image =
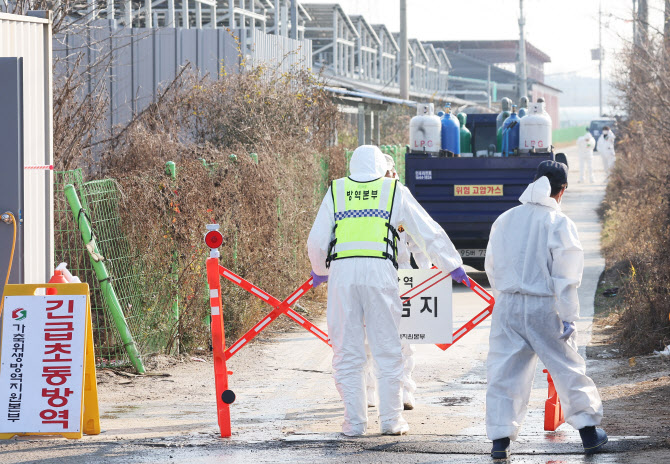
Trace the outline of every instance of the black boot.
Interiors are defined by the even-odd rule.
[[[585,454],[593,454],[599,452],[608,441],[608,437],[604,430],[597,428],[594,426],[588,426],[578,430],[580,434],[583,444]]]
[[[493,445],[491,455],[493,459],[504,459],[510,456],[510,438],[502,438],[500,439],[493,440]]]

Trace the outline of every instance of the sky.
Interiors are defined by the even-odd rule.
[[[526,19],[526,36],[528,41],[551,57],[552,62],[545,65],[545,75],[574,73],[591,77],[598,77],[598,62],[591,60],[590,49],[598,47],[598,18],[599,0],[523,0]],[[408,0],[408,37],[423,40],[518,40],[519,0]],[[627,42],[632,41],[632,18],[633,0],[602,0],[603,18],[603,47],[605,51],[604,78],[615,72],[616,53]],[[348,14],[362,14],[370,23],[384,23],[392,31],[399,31],[399,0],[306,0],[305,3],[339,3]],[[650,22],[655,25],[662,25],[662,11],[664,0],[649,0],[650,10]]]

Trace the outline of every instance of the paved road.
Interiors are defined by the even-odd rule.
[[[76,442],[24,439],[0,446],[0,462],[65,462],[90,462],[93,455],[96,462],[182,462],[201,463],[222,461],[248,463],[288,461],[297,462],[346,462],[359,463],[384,462],[436,462],[475,463],[489,460],[490,442],[486,439],[484,423],[486,378],[485,365],[490,325],[488,319],[445,353],[431,345],[418,345],[415,378],[418,384],[416,409],[405,414],[411,428],[410,435],[399,437],[379,436],[375,408],[370,409],[370,433],[366,438],[348,439],[339,435],[343,410],[332,379],[330,349],[311,335],[299,330],[249,346],[231,360],[228,368],[235,372],[230,382],[238,398],[232,409],[233,438],[225,440],[218,438],[212,399],[214,393],[210,365],[203,364],[201,371],[186,370],[184,375],[191,375],[203,393],[198,399],[168,404],[161,402],[160,389],[148,395],[142,410],[125,409],[102,398],[102,410],[108,418],[102,423],[106,433]],[[547,391],[547,383],[539,365],[528,416],[519,441],[513,445],[514,463],[576,462],[607,463],[654,461],[641,451],[646,442],[644,437],[612,437],[608,453],[589,459],[583,458],[578,433],[565,424],[555,433],[543,432],[543,406]],[[586,268],[580,294],[583,318],[579,324],[579,342],[583,347],[589,340],[595,288],[604,264],[599,252],[600,227],[595,212],[604,192],[604,184],[578,185],[577,162],[573,147],[567,150],[571,166],[570,185],[564,200],[564,211],[576,221],[586,252]],[[460,285],[454,292],[455,326],[466,321],[484,307],[482,300]],[[471,275],[483,285],[487,285],[485,274],[476,272]]]

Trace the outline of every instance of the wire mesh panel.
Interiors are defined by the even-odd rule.
[[[91,293],[91,306],[97,366],[116,366],[130,364],[125,348],[109,310],[104,301],[101,289],[90,261],[89,255],[64,193],[65,184],[73,184],[79,195],[83,209],[89,217],[95,241],[102,256],[123,313],[140,352],[145,354],[157,351],[165,352],[175,334],[176,326],[174,319],[164,310],[169,306],[172,296],[167,292],[160,292],[165,276],[148,275],[144,271],[142,259],[124,234],[120,211],[123,204],[123,195],[113,178],[84,183],[81,170],[54,172],[55,249],[56,263],[67,262],[71,273],[90,285]]]
[[[120,211],[124,201],[122,193],[114,179],[104,179],[84,183],[81,187],[81,197],[88,210],[97,245],[102,255],[124,316],[141,354],[146,354],[158,351],[162,352],[168,344],[168,340],[177,328],[175,322],[167,310],[171,302],[171,296],[159,291],[168,275],[151,275],[145,272],[142,258],[124,234]]]
[[[123,365],[129,362],[122,343],[111,317],[103,301],[99,284],[94,272],[79,230],[76,224],[64,193],[64,186],[71,183],[79,192],[83,183],[83,179],[81,169],[69,171],[55,171],[54,176],[54,227],[56,264],[66,262],[72,274],[79,277],[81,281],[89,284],[91,294],[90,298],[96,360],[96,365]],[[81,198],[83,207],[88,210],[85,199]]]

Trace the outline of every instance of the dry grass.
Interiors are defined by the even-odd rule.
[[[670,80],[670,68],[665,50],[652,41],[646,49],[629,50],[622,58],[621,80],[618,84],[631,120],[619,127],[616,165],[609,182],[603,210],[604,216],[603,249],[609,268],[625,269],[622,276],[621,302],[617,305],[615,318],[619,329],[617,336],[627,354],[639,354],[661,349],[670,343],[670,189],[670,104],[667,91]]]

